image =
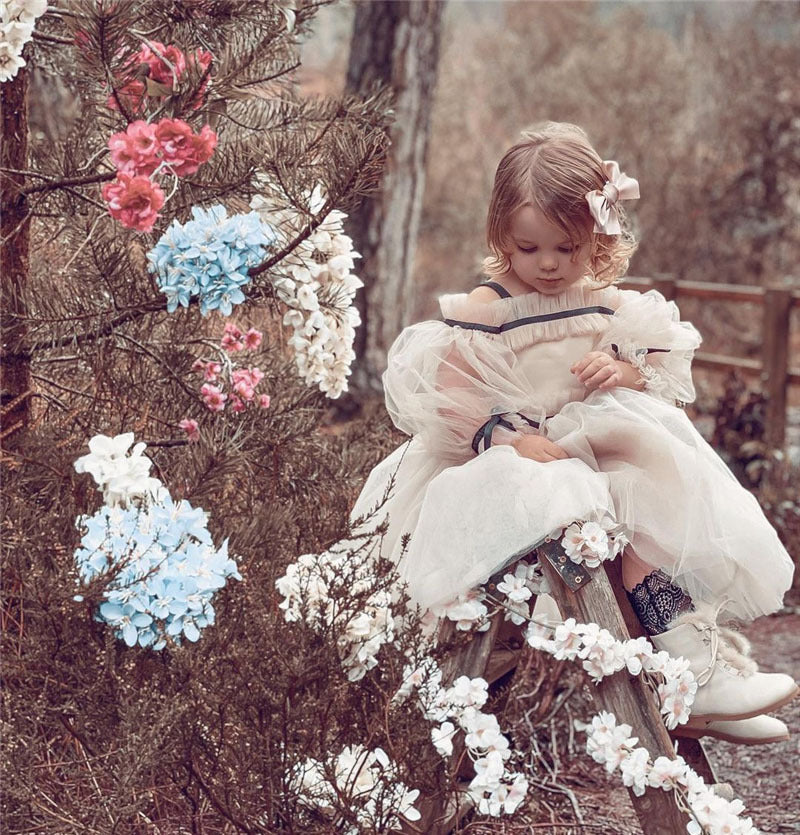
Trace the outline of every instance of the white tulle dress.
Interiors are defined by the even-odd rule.
[[[638,558],[665,571],[697,601],[717,603],[727,596],[727,615],[748,619],[777,610],[792,579],[793,563],[753,496],[743,488],[677,405],[695,399],[690,365],[701,338],[693,326],[680,320],[677,307],[658,293],[574,285],[558,296],[531,293],[484,303],[471,301],[466,294],[449,294],[439,298],[444,321],[425,321],[405,328],[391,348],[383,380],[388,411],[399,429],[412,436],[372,470],[351,513],[354,519],[379,504],[393,478],[394,484],[378,515],[389,515],[381,552],[396,562],[413,601],[428,609],[470,589],[571,521],[613,519],[625,525]],[[638,366],[646,384],[643,392],[623,388],[589,393],[568,369],[591,349],[604,351]],[[541,433],[565,449],[571,458],[542,464],[520,456],[509,443],[515,432]]]

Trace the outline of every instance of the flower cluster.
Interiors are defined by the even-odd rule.
[[[592,568],[599,566],[602,561],[611,560],[621,553],[629,542],[624,533],[621,525],[605,525],[592,521],[574,522],[564,529],[561,544],[571,561]]]
[[[292,773],[291,785],[304,805],[316,809],[332,819],[336,816],[336,807],[344,803],[356,817],[357,825],[349,826],[341,820],[337,822],[345,828],[335,830],[351,835],[366,831],[385,832],[399,828],[402,824],[401,818],[411,821],[419,820],[421,815],[413,805],[419,794],[419,790],[409,790],[399,779],[396,766],[381,748],[370,750],[359,745],[346,747],[326,765],[311,758],[296,766]]]
[[[203,382],[200,392],[206,407],[213,412],[222,412],[229,401],[233,412],[244,412],[250,403],[256,403],[265,410],[270,404],[270,396],[266,394],[257,395],[256,389],[264,378],[264,373],[259,367],[235,368],[228,355],[235,352],[255,350],[261,345],[263,333],[252,327],[245,334],[232,323],[226,323],[222,339],[219,344],[220,361],[197,359],[191,367],[202,374]],[[191,440],[197,440],[197,422],[188,420],[180,422]],[[225,392],[226,383],[231,395]]]
[[[5,82],[14,78],[26,62],[22,57],[23,48],[31,38],[37,18],[44,14],[47,8],[47,0],[4,0],[0,5],[0,82]]]
[[[274,231],[253,212],[228,217],[226,209],[220,204],[206,209],[196,207],[192,209],[193,219],[184,224],[174,221],[147,255],[150,272],[155,273],[158,285],[167,298],[167,311],[174,312],[180,304],[187,308],[192,297],[199,297],[201,314],[206,315],[214,309],[227,316],[231,314],[233,305],[243,302],[245,298],[241,288],[250,282],[249,269],[263,261],[267,250],[275,241]]]
[[[93,437],[89,442],[90,453],[79,458],[74,463],[74,468],[79,473],[87,472],[93,476],[98,487],[103,493],[105,504],[112,506],[127,504],[134,498],[142,498],[155,495],[163,486],[159,480],[148,475],[153,462],[143,454],[146,444],[140,442],[134,445],[128,456],[128,451],[134,439],[134,434],[130,432],[111,437],[100,434]]]
[[[642,637],[620,642],[607,630],[593,623],[579,624],[571,617],[553,628],[533,622],[529,623],[525,638],[532,648],[546,651],[559,660],[581,660],[583,667],[596,682],[626,668],[631,675],[647,674],[655,680],[665,724],[670,730],[687,722],[698,686],[689,668],[689,662],[683,658],[673,658],[664,651],[656,651],[647,639]]]
[[[474,764],[475,774],[468,787],[468,793],[477,806],[480,813],[495,817],[513,814],[526,795],[528,782],[522,774],[509,771],[506,765],[511,756],[508,739],[502,734],[496,716],[481,711],[488,698],[488,684],[484,679],[461,676],[448,688],[442,687],[442,671],[430,656],[426,656],[415,664],[409,664],[404,671],[404,683],[395,696],[395,702],[407,698],[414,689],[417,693],[417,701],[426,719],[432,723],[431,736],[432,742],[441,756],[448,759],[453,753],[453,739],[459,728],[464,731],[464,743]]]
[[[162,97],[170,95],[177,91],[179,83],[190,67],[205,78],[192,105],[195,110],[202,105],[203,95],[208,84],[208,71],[212,62],[212,54],[200,48],[187,55],[176,45],[167,46],[157,41],[147,41],[141,49],[129,57],[124,63],[125,70],[128,75],[140,74],[143,64],[146,69],[146,82],[135,78],[128,81],[118,90],[108,96],[107,105],[110,109],[119,110],[117,96],[125,107],[135,113],[142,112],[147,95]]]
[[[149,123],[140,120],[130,123],[125,132],[113,134],[108,143],[112,159],[118,171],[133,175],[152,175],[159,167],[166,168],[178,176],[187,176],[196,172],[201,164],[211,159],[218,138],[208,125],[204,125],[199,133],[195,134],[190,126],[184,120],[163,118],[156,123]]]
[[[286,574],[276,581],[276,587],[284,599],[279,605],[287,622],[304,622],[316,630],[333,629],[337,636],[337,644],[342,662],[350,681],[360,680],[371,669],[377,665],[377,653],[383,645],[394,640],[396,624],[392,613],[390,593],[384,589],[375,589],[374,566],[370,558],[360,558],[344,548],[340,550],[329,550],[319,555],[305,554],[287,567]],[[341,597],[352,597],[366,595],[360,610],[355,613],[335,602]]]
[[[130,123],[125,132],[113,134],[108,143],[112,159],[117,169],[117,180],[103,185],[102,194],[109,206],[109,213],[124,226],[140,231],[150,232],[166,199],[162,188],[153,178],[162,172],[169,172],[178,177],[187,176],[196,172],[200,166],[211,158],[217,143],[217,135],[205,124],[197,135],[183,120],[165,118],[153,124],[141,120]]]
[[[103,507],[93,516],[80,516],[77,525],[85,530],[75,557],[80,580],[87,583],[99,576],[109,577],[96,618],[108,624],[127,645],[163,649],[169,639],[178,644],[184,636],[191,641],[199,640],[201,629],[214,623],[215,613],[212,603],[213,594],[225,585],[228,578],[241,579],[235,561],[228,556],[227,540],[216,550],[207,527],[207,515],[202,509],[194,508],[185,500],[175,503],[163,489],[157,498],[141,507]]]
[[[100,576],[108,579],[96,618],[110,625],[127,645],[162,649],[169,639],[178,644],[183,637],[196,642],[203,627],[214,623],[215,613],[210,599],[229,577],[241,579],[235,561],[228,557],[227,540],[216,550],[207,527],[207,515],[202,509],[194,508],[185,500],[175,503],[162,483],[148,475],[152,461],[142,454],[146,444],[135,444],[130,457],[126,454],[133,440],[132,432],[112,438],[98,434],[89,442],[90,454],[79,458],[74,465],[77,472],[90,472],[104,494],[105,503],[95,515],[78,517],[77,524],[83,531],[81,542],[74,556],[80,581],[87,583]]]
[[[355,355],[352,347],[360,316],[353,302],[356,290],[364,285],[352,272],[355,258],[361,256],[353,250],[353,242],[343,231],[344,212],[333,210],[326,215],[312,233],[299,243],[281,263],[282,274],[272,279],[277,296],[291,309],[284,316],[284,325],[294,328],[289,344],[295,352],[298,371],[307,384],[316,385],[333,400],[347,389],[347,381]],[[251,207],[281,232],[281,245],[288,245],[305,229],[308,219],[307,214],[279,209],[267,196],[256,196],[251,201]],[[317,216],[324,208],[325,200],[321,187],[317,186],[309,197],[309,212]]]
[[[609,774],[620,770],[624,785],[629,786],[637,796],[642,796],[648,787],[676,791],[693,818],[687,825],[687,832],[691,835],[757,835],[757,831],[750,818],[741,818],[745,805],[738,799],[730,801],[716,794],[687,764],[681,756],[671,758],[660,756],[653,760],[647,748],[637,746],[638,738],[632,735],[631,725],[618,723],[614,714],[602,711],[587,726],[583,726],[587,735],[587,751],[594,761],[604,765]]]

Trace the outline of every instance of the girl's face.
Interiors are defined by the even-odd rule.
[[[579,245],[573,244],[559,227],[550,222],[541,211],[530,205],[526,205],[514,212],[509,229],[509,237],[511,269],[518,279],[536,291],[550,295],[561,293],[587,275],[590,249],[588,240]]]

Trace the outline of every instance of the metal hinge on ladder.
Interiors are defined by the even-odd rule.
[[[576,591],[589,583],[592,578],[586,569],[581,565],[572,561],[567,555],[559,540],[551,539],[545,541],[537,550],[540,558],[544,557],[552,566],[570,590]]]

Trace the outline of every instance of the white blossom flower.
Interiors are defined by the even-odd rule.
[[[487,749],[491,747],[498,747],[494,745],[501,733],[497,719],[493,714],[484,714],[471,707],[464,711],[462,722],[468,729],[465,739],[466,745],[472,749]]]
[[[446,691],[448,700],[453,704],[462,707],[470,707],[481,708],[486,702],[488,698],[488,684],[486,680],[480,677],[470,678],[466,675],[462,675],[454,681],[451,687]]]
[[[637,675],[641,673],[644,668],[645,661],[653,652],[652,646],[645,636],[623,642],[622,658],[628,671],[632,675]]]
[[[600,524],[596,522],[586,522],[581,527],[581,534],[586,548],[599,559],[607,559],[609,551],[609,545],[608,536],[606,532]]]
[[[508,601],[504,607],[504,620],[509,620],[516,625],[520,625],[526,622],[530,617],[530,608],[528,603],[519,601]]]
[[[534,649],[543,650],[554,653],[556,650],[555,642],[551,639],[552,634],[552,630],[546,626],[531,620],[527,626],[524,635],[527,644]]]
[[[445,721],[437,727],[431,729],[431,735],[433,744],[439,754],[444,758],[449,757],[453,752],[453,744],[452,739],[457,730],[453,722]]]
[[[665,791],[686,785],[686,779],[687,765],[682,757],[671,758],[664,756],[659,756],[654,762],[648,776],[649,785],[655,788],[661,788]]]
[[[507,596],[509,600],[515,603],[528,601],[532,595],[531,589],[527,587],[528,573],[527,563],[518,565],[514,574],[508,573],[504,576],[503,581],[497,584],[497,590]]]
[[[129,456],[126,454],[135,437],[130,431],[113,437],[98,434],[89,441],[90,453],[79,458],[74,462],[74,468],[79,473],[87,472],[92,475],[99,488],[103,491],[105,503],[109,505],[126,504],[132,499],[138,497],[152,496],[164,486],[159,480],[148,475],[153,462],[143,454],[146,444],[139,442],[133,448]]]
[[[468,631],[485,620],[489,612],[476,591],[471,590],[442,605],[434,607],[433,611],[439,617],[443,617],[456,622],[456,629],[464,631]]]
[[[471,781],[469,785],[470,794],[478,793],[482,795],[483,791],[493,791],[499,784],[505,770],[504,760],[499,752],[493,751],[474,761],[475,776]]]
[[[554,655],[557,660],[572,660],[576,658],[582,646],[582,631],[577,629],[577,625],[574,618],[569,618],[562,623],[556,626],[553,641],[555,651]]]
[[[642,796],[647,788],[650,767],[649,760],[649,752],[644,747],[638,747],[629,753],[620,763],[623,784],[631,788],[636,796]]]

